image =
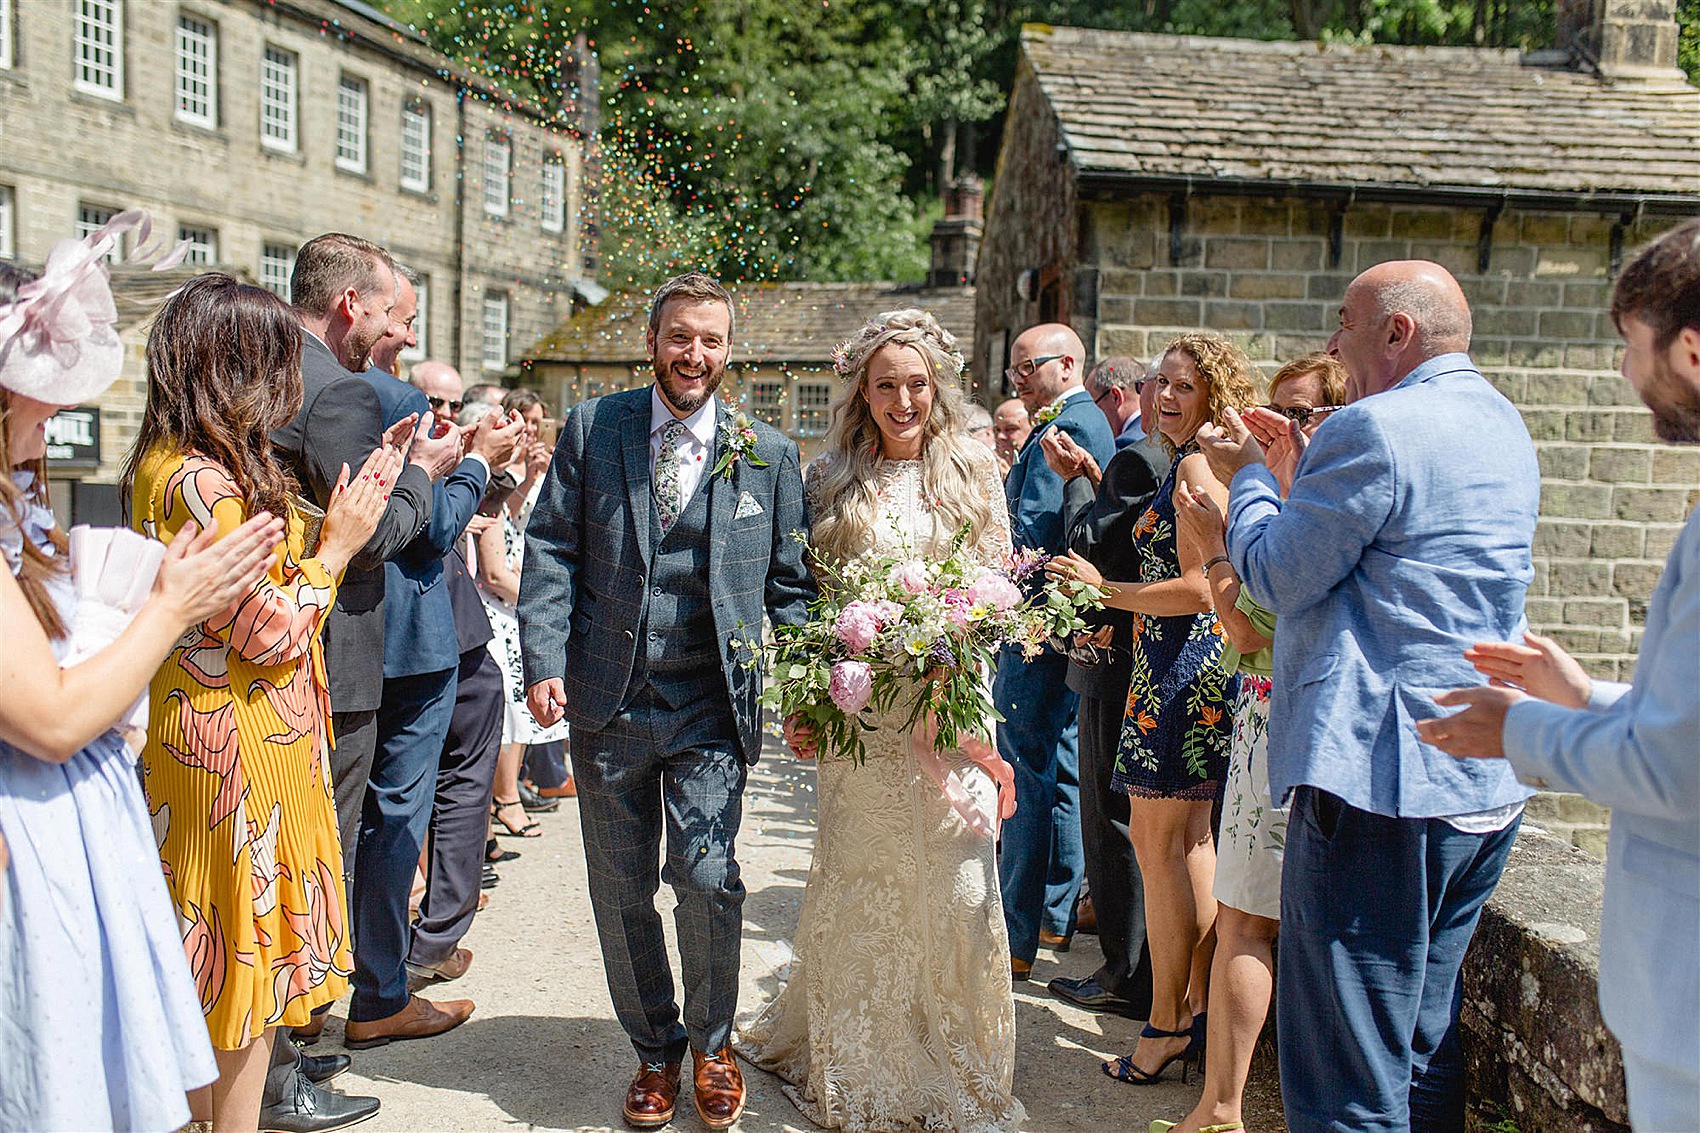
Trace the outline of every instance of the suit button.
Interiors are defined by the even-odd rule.
[[[625,638],[629,641],[635,641],[635,634],[630,630],[628,629],[623,632]]]
[[[657,597],[662,596],[663,590],[659,585],[652,588],[652,594]]]
[[[651,630],[647,635],[648,640],[653,642],[658,640],[658,633]]]

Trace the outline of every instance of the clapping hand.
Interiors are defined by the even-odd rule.
[[[1195,439],[1206,458],[1215,477],[1224,484],[1230,484],[1233,477],[1241,468],[1266,461],[1264,449],[1238,413],[1230,408],[1224,410],[1226,426],[1220,427],[1207,422],[1198,429]]]
[[[1309,440],[1299,423],[1278,412],[1259,406],[1248,409],[1242,419],[1249,431],[1260,443],[1264,451],[1264,460],[1276,478],[1282,498],[1289,495],[1298,465]]]
[[[284,520],[261,511],[220,540],[216,525],[202,529],[192,520],[186,521],[167,548],[153,585],[153,598],[173,605],[175,618],[185,628],[232,608],[264,575],[273,558],[275,547],[284,534]]]
[[[352,558],[369,540],[381,519],[403,462],[399,450],[384,445],[372,451],[357,476],[351,479],[347,464],[343,465],[323,522],[316,556],[331,574],[340,576]]]
[[[542,475],[547,469],[552,459],[552,453],[548,446],[541,442],[534,439],[527,446],[526,459],[525,478],[527,482],[535,480],[537,476]]]
[[[440,419],[428,412],[420,421],[418,430],[413,432],[411,448],[408,455],[409,462],[420,466],[432,481],[439,479],[455,467],[460,460],[461,430],[446,417]]]
[[[1524,635],[1527,646],[1504,642],[1479,643],[1464,651],[1465,658],[1495,686],[1517,689],[1539,699],[1570,708],[1586,708],[1592,689],[1592,681],[1579,663],[1552,640],[1530,632]]]
[[[1101,478],[1101,471],[1094,457],[1077,443],[1071,436],[1059,429],[1052,429],[1042,434],[1039,442],[1047,465],[1065,481],[1084,474],[1095,485]]]
[[[408,414],[385,430],[382,443],[387,447],[394,448],[405,458],[413,442],[415,428],[419,420],[419,414]]]
[[[507,415],[491,414],[481,419],[465,432],[466,450],[483,456],[493,468],[502,467],[512,460],[527,428],[524,418],[511,410]]]

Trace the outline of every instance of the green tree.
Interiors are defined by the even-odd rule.
[[[1700,0],[1677,0],[1677,19],[1680,31],[1679,36],[1678,65],[1687,73],[1690,83],[1700,85]]]

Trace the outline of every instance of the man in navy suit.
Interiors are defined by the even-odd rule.
[[[1066,686],[1067,655],[1053,650],[1027,661],[1017,647],[1001,651],[993,692],[995,706],[1005,721],[996,729],[999,752],[1014,770],[1017,811],[1003,826],[999,863],[1000,886],[1010,941],[1012,979],[1028,979],[1039,944],[1064,945],[1073,932],[1074,907],[1084,866],[1079,815],[1077,694]],[[1006,372],[1034,423],[1005,481],[1015,549],[1057,554],[1065,550],[1064,481],[1046,462],[1039,440],[1052,429],[1066,434],[1102,467],[1109,464],[1115,446],[1106,419],[1083,388],[1085,349],[1073,329],[1061,324],[1041,324],[1022,333],[1011,347],[1011,365]]]
[[[362,375],[377,393],[386,428],[414,414],[436,438],[457,434],[467,455],[433,486],[430,520],[412,541],[385,564],[383,689],[377,717],[377,746],[363,801],[351,909],[356,945],[353,989],[344,1043],[357,1048],[440,1034],[466,1020],[475,1006],[469,1000],[430,1001],[409,993],[406,960],[410,943],[406,902],[431,816],[438,762],[452,715],[460,657],[452,607],[443,579],[443,561],[481,502],[493,467],[507,462],[522,428],[516,421],[459,432],[451,420],[436,420],[423,392],[387,372],[402,348],[413,344],[417,291],[405,269],[397,269],[397,299],[386,334],[373,349],[373,366]]]

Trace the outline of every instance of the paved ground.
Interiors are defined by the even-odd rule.
[[[433,997],[470,996],[479,1006],[469,1022],[446,1036],[354,1053],[354,1070],[337,1081],[339,1089],[382,1097],[384,1109],[364,1130],[620,1129],[620,1099],[636,1060],[611,1011],[589,909],[575,802],[567,801],[557,814],[540,816],[545,832],[540,839],[501,839],[524,856],[500,867],[503,880],[465,942],[476,958],[466,978],[426,992]],[[1044,993],[1043,981],[1057,974],[1086,975],[1098,960],[1094,938],[1079,937],[1077,950],[1061,956],[1042,951],[1033,982],[1017,991],[1018,1059],[1016,1084],[1034,1132],[1143,1130],[1152,1117],[1177,1118],[1190,1107],[1198,1089],[1173,1080],[1152,1088],[1118,1085],[1098,1072],[1099,1059],[1132,1048],[1138,1023],[1072,1009]],[[748,889],[740,1018],[748,1016],[775,993],[804,890],[813,839],[813,768],[772,750],[752,773],[739,855]],[[781,1093],[776,1078],[745,1066],[750,1100],[740,1128],[749,1132],[814,1129]],[[346,1002],[337,1006],[317,1053],[338,1051]],[[684,1096],[675,1130],[702,1129]],[[1257,1122],[1257,1130],[1279,1128],[1278,1122]]]

